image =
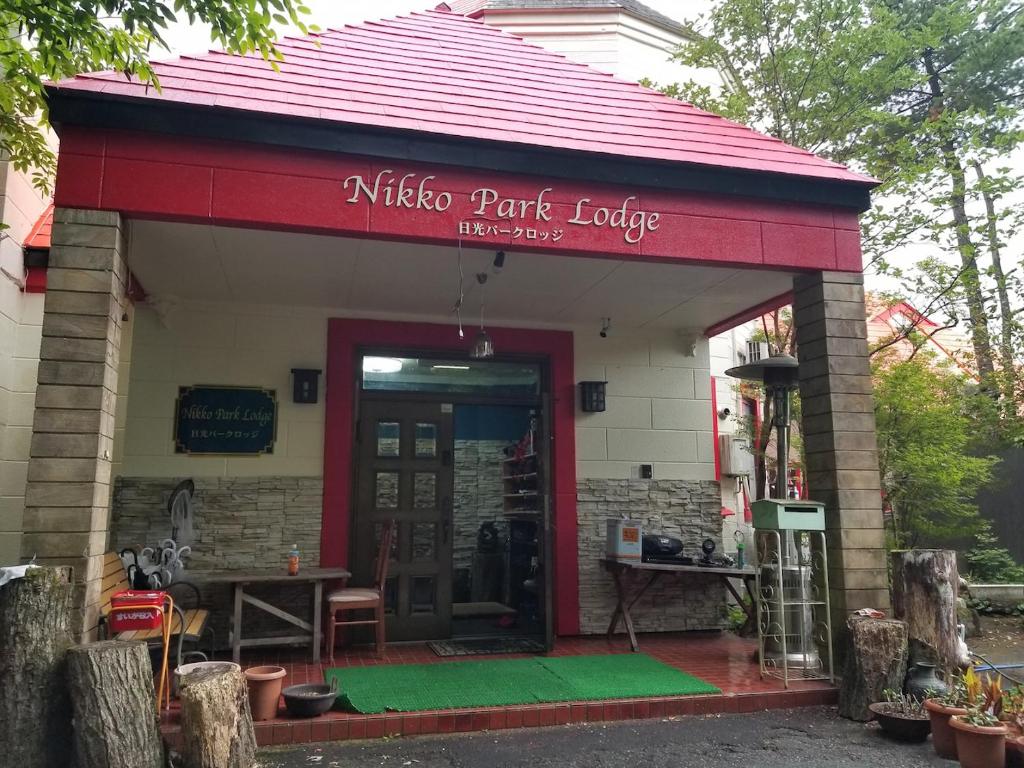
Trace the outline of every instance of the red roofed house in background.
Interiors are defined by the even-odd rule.
[[[105,550],[167,536],[166,494],[182,476],[195,478],[197,507],[191,569],[280,566],[295,542],[308,565],[344,567],[367,579],[382,522],[397,519],[398,533],[387,591],[389,639],[427,640],[505,632],[558,644],[560,637],[604,633],[615,602],[614,586],[602,567],[606,519],[627,515],[651,530],[678,536],[692,556],[706,537],[722,543],[720,476],[706,332],[793,293],[800,347],[810,494],[828,505],[837,613],[888,603],[877,473],[846,468],[874,453],[874,427],[869,394],[866,340],[849,340],[857,354],[831,357],[829,342],[864,316],[858,221],[873,182],[835,163],[540,48],[473,18],[440,9],[284,40],[279,74],[258,58],[213,53],[155,64],[161,92],[104,72],[50,85],[50,114],[61,138],[46,310],[54,335],[87,339],[79,349],[44,341],[35,423],[55,447],[31,461],[23,556],[76,561],[85,584],[81,633],[94,630],[100,582],[93,576]],[[715,581],[695,576],[655,587],[637,608],[636,623],[644,631],[718,629],[724,593]],[[99,410],[72,435],[48,426],[68,407]],[[90,521],[88,530],[62,528],[43,518],[56,506]],[[584,409],[579,383],[603,382],[604,410]],[[66,444],[90,446],[75,457],[73,477],[45,471],[67,460]],[[124,297],[129,272],[147,288],[145,302]],[[857,431],[835,432],[832,413]]]

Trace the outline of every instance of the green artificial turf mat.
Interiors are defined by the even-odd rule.
[[[536,703],[721,693],[719,689],[700,679],[662,663],[644,653],[606,655],[447,662],[420,664],[332,668],[325,673],[326,682],[338,679],[339,699],[346,708],[366,714],[390,711],[412,711],[531,704]]]

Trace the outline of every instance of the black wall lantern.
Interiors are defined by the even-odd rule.
[[[604,412],[606,409],[606,381],[581,381],[579,384],[581,396],[581,410],[584,412]]]
[[[302,369],[296,368],[291,370],[293,377],[293,402],[303,404],[313,404],[317,403],[318,395],[318,379],[321,373],[321,369]]]

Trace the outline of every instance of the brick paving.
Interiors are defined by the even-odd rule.
[[[835,704],[837,689],[823,681],[792,682],[788,692],[777,679],[761,679],[755,656],[756,642],[726,633],[663,633],[640,636],[640,650],[667,664],[708,681],[721,689],[723,694],[679,697],[658,697],[587,702],[569,702],[516,706],[366,715],[335,710],[315,719],[295,719],[285,716],[256,724],[257,741],[261,746],[317,742],[523,728],[591,722],[603,722],[700,714],[743,713],[772,709]],[[388,647],[386,660],[378,660],[369,647],[337,652],[333,666],[346,667],[385,664],[444,663],[489,657],[438,657],[424,644],[396,644]],[[333,665],[307,663],[302,650],[261,651],[243,656],[243,667],[274,663],[288,669],[285,685],[322,682],[324,670]],[[558,638],[553,656],[562,656],[628,653],[628,641],[621,635],[610,641],[602,637]],[[163,717],[162,729],[173,747],[180,741],[177,709],[172,705],[172,711]],[[524,655],[509,654],[489,658],[516,658]]]

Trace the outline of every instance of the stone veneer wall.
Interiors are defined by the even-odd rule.
[[[212,622],[219,646],[227,645],[231,602],[227,586],[203,586],[198,573],[205,569],[286,568],[287,556],[293,545],[298,543],[302,565],[319,566],[323,484],[321,477],[268,476],[264,477],[194,478],[195,486],[192,555],[188,560],[184,579],[197,581],[203,592],[203,602],[212,612]],[[127,547],[155,546],[170,535],[171,525],[167,504],[171,491],[182,478],[144,477],[117,477],[113,496],[110,548],[117,550]],[[308,621],[311,617],[311,588],[298,586],[254,588],[254,594],[287,607]],[[263,631],[291,634],[289,625],[251,607],[245,609],[245,625]]]
[[[700,542],[711,537],[722,551],[721,495],[716,481],[646,480],[613,480],[590,478],[577,481],[577,494],[581,632],[585,634],[605,633],[615,605],[614,583],[598,562],[605,555],[607,519],[625,516],[641,523],[647,532],[659,532],[683,539],[686,554],[696,559],[700,553]],[[637,631],[668,631],[721,629],[724,625],[725,590],[716,579],[692,575],[665,577],[644,594],[631,612]]]
[[[494,521],[503,536],[508,534],[508,527],[503,517],[503,495],[504,489],[501,477],[503,456],[502,449],[509,445],[509,441],[481,440],[456,440],[454,448],[453,568],[471,568],[473,554],[476,550],[478,529],[483,522]]]

